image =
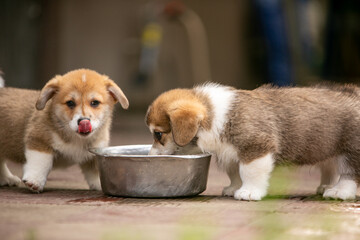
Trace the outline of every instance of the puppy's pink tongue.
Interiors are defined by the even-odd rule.
[[[92,131],[92,127],[90,121],[88,120],[81,120],[78,125],[78,132],[81,133],[90,133]]]

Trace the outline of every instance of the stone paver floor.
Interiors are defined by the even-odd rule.
[[[86,190],[87,186],[79,168],[75,166],[62,170],[55,170],[50,173],[44,193],[38,194],[29,193],[24,187],[16,188],[0,187],[0,239],[125,239],[291,239],[360,239],[360,200],[347,202],[324,200],[314,194],[319,180],[318,171],[313,167],[305,167],[298,169],[278,168],[273,175],[268,196],[262,201],[256,202],[236,201],[229,197],[221,197],[222,188],[229,183],[226,174],[219,171],[212,162],[210,170],[207,190],[199,196],[188,198],[160,199],[120,198],[106,196],[100,192]],[[142,115],[127,115],[115,119],[112,138],[112,145],[151,143],[151,137],[143,123]],[[21,177],[21,166],[9,163],[9,166],[14,173]]]

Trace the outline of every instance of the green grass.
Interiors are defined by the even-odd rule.
[[[28,240],[35,240],[37,239],[36,235],[36,231],[33,229],[28,229],[25,235],[25,239]]]

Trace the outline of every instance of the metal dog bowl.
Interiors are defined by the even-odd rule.
[[[147,155],[152,145],[130,145],[126,146],[121,146],[92,149],[89,151],[97,155],[102,189],[105,194],[116,196],[135,197],[168,197],[191,196],[196,195],[204,191],[206,187],[211,154],[183,155]]]

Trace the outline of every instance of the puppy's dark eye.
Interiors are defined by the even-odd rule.
[[[98,100],[94,100],[92,101],[91,101],[90,105],[93,107],[98,107],[100,103]]]
[[[75,108],[76,104],[74,101],[70,100],[66,102],[66,105],[71,109]]]
[[[160,141],[162,137],[162,133],[160,132],[154,132],[154,138],[159,141]]]

